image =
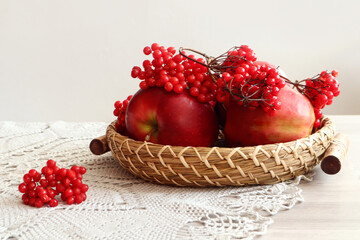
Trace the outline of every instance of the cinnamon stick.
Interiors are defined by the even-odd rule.
[[[94,139],[90,142],[90,146],[89,147],[92,153],[96,155],[101,155],[109,151],[110,149],[107,142],[106,136],[105,135]]]
[[[321,163],[321,168],[325,173],[330,174],[335,174],[339,172],[344,161],[349,147],[350,141],[347,135],[346,135],[342,133],[338,133],[329,147],[326,151],[324,155],[323,159]]]

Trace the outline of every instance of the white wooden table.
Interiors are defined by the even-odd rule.
[[[294,240],[315,239],[334,240],[342,239],[347,240],[354,239],[360,239],[360,115],[355,116],[346,115],[342,116],[329,116],[335,123],[337,132],[344,132],[350,137],[350,146],[349,151],[341,170],[337,175],[326,175],[318,166],[315,170],[316,174],[312,182],[303,182],[300,186],[303,190],[304,202],[296,206],[289,211],[280,212],[273,217],[274,222],[268,229],[268,233],[260,239],[268,240],[277,239],[275,240],[288,239]]]

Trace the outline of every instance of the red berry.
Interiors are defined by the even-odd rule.
[[[56,192],[54,190],[50,189],[47,190],[47,195],[52,199],[56,196]]]
[[[153,78],[150,78],[146,79],[147,84],[151,87],[155,86],[156,82],[157,81]]]
[[[29,174],[32,178],[33,177],[36,175],[37,171],[35,169],[31,169],[30,171],[29,169]]]
[[[154,51],[160,48],[159,44],[155,43],[154,42],[151,46],[151,49]]]
[[[47,161],[47,167],[52,168],[52,169],[56,166],[56,162],[54,160],[50,159]]]
[[[173,59],[175,63],[180,63],[183,59],[183,57],[179,54],[178,54],[174,56]]]
[[[176,53],[176,49],[174,47],[170,47],[166,50],[172,54],[175,54]]]
[[[33,178],[33,179],[35,182],[39,182],[41,178],[41,175],[38,171]]]
[[[184,87],[180,84],[176,84],[174,87],[174,92],[179,93],[180,93],[184,91]]]
[[[29,197],[29,200],[28,205],[33,206],[35,206],[35,201],[36,203],[37,198],[33,197]]]
[[[203,103],[206,102],[206,98],[205,94],[200,93],[197,98],[198,98],[199,101]]]
[[[45,188],[46,187],[48,186],[48,181],[45,179],[41,179],[40,181],[40,185]]]
[[[49,202],[49,206],[51,207],[55,207],[58,206],[58,201],[55,199],[51,199]]]
[[[34,207],[40,208],[44,206],[44,202],[42,202],[40,198],[37,198],[35,201],[34,205],[36,206]]]
[[[161,57],[162,56],[162,52],[159,50],[155,50],[155,52],[154,50],[152,54],[155,60],[156,59],[157,59]]]
[[[141,71],[138,76],[138,77],[140,80],[144,80],[145,78],[145,72]]]
[[[32,190],[28,191],[29,198],[30,197],[32,198],[37,197],[37,192],[35,190]]]
[[[269,77],[266,79],[266,83],[269,85],[272,85],[276,83],[276,82],[275,78]]]
[[[36,187],[36,183],[32,181],[28,183],[27,186],[27,190],[34,190]]]
[[[55,179],[55,175],[51,174],[47,175],[45,175],[45,179],[49,181],[51,181]]]
[[[316,119],[314,123],[313,127],[316,128],[320,126],[320,119]]]
[[[66,176],[71,180],[75,179],[76,177],[76,172],[72,170],[67,170]]]
[[[63,177],[57,172],[55,175],[55,180],[58,181],[62,181]]]
[[[170,82],[166,82],[164,86],[164,89],[169,92],[173,90],[173,84]]]
[[[179,79],[176,77],[172,77],[171,76],[170,81],[174,86],[178,84],[179,84]]]
[[[18,186],[19,192],[24,193],[27,191],[27,185],[24,183],[22,183]]]
[[[29,195],[25,193],[25,194],[22,195],[22,199],[25,205],[28,205],[30,200],[30,199]]]
[[[198,74],[195,74],[195,79],[201,82],[204,81],[204,75],[200,73],[196,73]]]
[[[144,90],[148,88],[148,83],[147,85],[146,81],[141,81],[139,85],[140,88]]]
[[[66,186],[68,186],[72,183],[71,182],[70,178],[67,178],[63,179],[62,183]]]
[[[143,50],[144,54],[146,55],[150,55],[152,51],[150,47],[148,46],[146,46]]]
[[[180,73],[184,71],[185,69],[185,68],[182,64],[178,64],[176,68],[176,71]]]
[[[237,67],[239,68],[236,68],[235,72],[238,74],[244,74],[246,72],[245,68],[241,67]]]
[[[274,105],[274,109],[277,110],[279,110],[281,107],[281,102],[280,101],[276,101],[273,105]]]
[[[256,66],[250,66],[248,71],[250,71],[248,72],[252,75],[254,75],[257,71],[258,70]]]
[[[67,198],[66,201],[68,205],[70,205],[74,204],[75,200],[74,196],[71,196]]]
[[[48,185],[51,187],[56,187],[57,181],[56,180],[52,180],[48,182]]]
[[[25,174],[23,177],[24,183],[30,183],[32,180],[32,176],[31,178],[30,174],[26,173],[28,174]]]
[[[80,194],[81,193],[81,189],[79,187],[75,187],[74,189],[73,187],[73,195],[75,195],[75,196]]]
[[[56,190],[60,193],[64,192],[66,188],[64,184],[60,183],[59,182],[56,186]]]
[[[134,78],[137,78],[139,75],[141,71],[141,69],[140,68],[135,66],[132,70],[131,72],[131,76]]]
[[[75,195],[75,203],[80,204],[83,200],[83,199],[81,195],[77,195],[76,197]]]
[[[38,196],[47,195],[47,191],[43,188],[42,188],[38,190],[37,191]]]
[[[81,167],[75,165],[71,167],[71,170],[75,171],[77,174],[79,172],[80,168]]]
[[[64,201],[68,200],[67,199],[64,194],[61,194],[61,199]]]
[[[80,179],[81,181],[83,178],[82,174],[78,173],[76,176],[76,178]]]
[[[332,70],[331,74],[333,75],[331,76],[337,77],[338,76],[338,72],[336,70]]]
[[[82,184],[81,188],[80,186],[81,191],[85,193],[86,192],[88,191],[89,187],[87,184]]]
[[[82,183],[82,181],[81,180],[77,178],[77,179],[74,180],[70,183],[75,187],[81,187]]]
[[[46,203],[50,201],[50,197],[48,195],[44,194],[40,196],[40,200],[44,203]]]
[[[73,190],[71,188],[67,188],[64,192],[65,193],[63,193],[66,198],[68,198],[72,196],[73,196]]]
[[[58,173],[60,174],[62,178],[65,178],[67,174],[67,172],[65,168],[60,168],[62,169],[59,169]]]
[[[82,198],[84,202],[87,198],[87,195],[85,193],[81,193],[80,195]]]
[[[322,117],[322,113],[320,109],[314,108],[314,112],[315,116],[316,119],[320,119]]]
[[[195,75],[192,74],[187,77],[187,81],[190,83],[192,83],[196,80]]]
[[[121,101],[117,101],[114,103],[114,107],[117,109],[121,108],[122,106],[122,105]]]

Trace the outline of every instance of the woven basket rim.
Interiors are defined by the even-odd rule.
[[[123,138],[133,142],[138,145],[141,145],[145,143],[150,147],[161,147],[168,146],[174,149],[180,150],[187,148],[195,148],[199,150],[203,150],[208,151],[214,148],[225,151],[231,151],[234,149],[238,149],[245,152],[254,151],[256,148],[261,147],[267,149],[277,149],[280,144],[287,146],[292,146],[298,142],[308,141],[312,138],[316,137],[316,135],[326,134],[327,130],[334,129],[335,127],[333,122],[328,116],[323,116],[321,119],[321,125],[319,129],[315,132],[306,137],[297,139],[292,141],[275,143],[260,145],[250,146],[228,147],[221,147],[217,146],[207,147],[180,146],[174,145],[166,145],[154,143],[146,141],[141,141],[135,140],[125,135],[123,135],[117,132],[115,126],[116,120],[109,124],[106,131],[107,141],[109,141],[108,136],[115,135]]]
[[[143,141],[137,141],[116,132],[114,122],[109,125],[106,132],[106,139],[114,157],[119,161],[120,165],[133,174],[151,182],[168,185],[205,187],[210,186],[237,186],[265,184],[272,184],[294,178],[311,170],[319,163],[322,155],[329,146],[334,137],[335,127],[332,121],[324,116],[321,120],[321,127],[315,132],[307,137],[287,142],[253,146],[239,147],[221,147],[217,146],[207,147],[176,146],[159,144]]]

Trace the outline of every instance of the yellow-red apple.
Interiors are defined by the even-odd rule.
[[[254,110],[250,110],[246,107],[238,105],[235,99],[231,98],[227,107],[225,129],[224,133],[227,146],[235,147],[236,146],[250,146],[268,144],[273,143],[286,142],[305,137],[311,134],[315,118],[313,107],[309,100],[304,96],[289,86],[285,86],[279,93],[278,98],[282,105],[280,110],[276,110],[271,116],[261,108],[257,108]]]

